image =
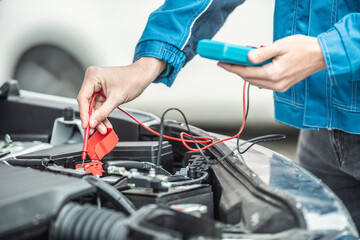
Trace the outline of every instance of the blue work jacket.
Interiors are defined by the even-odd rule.
[[[302,34],[317,37],[328,69],[315,73],[292,87],[284,93],[274,92],[275,110],[275,117],[277,121],[299,128],[308,129],[316,129],[320,128],[337,129],[360,134],[360,0],[276,0],[274,19],[274,40],[296,34]],[[171,86],[181,68],[195,56],[198,41],[205,38],[212,38],[223,24],[227,17],[238,5],[242,4],[244,0],[168,0],[150,15],[142,36],[136,47],[134,61],[142,57],[154,57],[166,61],[171,72],[165,75],[159,76],[155,81]]]

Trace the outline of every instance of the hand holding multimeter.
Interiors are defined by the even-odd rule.
[[[284,92],[309,76],[319,71],[326,69],[326,65],[322,50],[317,38],[303,35],[293,35],[278,40],[265,48],[257,49],[251,52],[252,48],[245,47],[224,43],[207,40],[203,40],[199,42],[197,50],[200,56],[220,61],[217,65],[229,72],[237,75],[250,84],[254,86],[279,92]],[[249,66],[260,66],[258,67],[247,67]],[[249,56],[252,61],[249,60]]]
[[[253,64],[248,58],[248,53],[255,48],[226,43],[222,42],[215,41],[207,39],[202,39],[204,40],[200,40],[197,46],[197,53],[202,57],[223,62],[240,65],[247,66],[259,66],[264,65],[270,63],[272,59],[266,61],[259,64]]]

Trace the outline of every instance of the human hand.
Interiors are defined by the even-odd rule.
[[[90,124],[90,133],[91,135],[96,127],[101,134],[106,134],[108,128],[113,128],[107,119],[108,115],[117,107],[121,104],[128,102],[138,97],[155,78],[165,69],[166,65],[164,61],[157,59],[148,57],[144,57],[132,64],[127,66],[111,67],[89,67],[86,71],[83,83],[77,98],[79,106],[81,122],[84,129]],[[99,95],[96,98],[94,102],[94,109],[89,122],[89,114],[88,114],[90,102],[93,96],[93,95],[98,92],[102,93],[106,98]]]
[[[251,50],[248,55],[249,60],[254,64],[258,64],[267,60],[273,57],[272,63],[257,67],[249,67],[219,62],[218,65],[223,68],[238,75],[251,84],[259,87],[273,90],[279,92],[284,92],[292,86],[314,73],[326,68],[325,62],[317,38],[301,35],[294,35],[276,41],[271,45],[267,47]]]

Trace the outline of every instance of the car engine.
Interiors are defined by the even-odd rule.
[[[101,159],[100,166],[93,164],[88,157],[84,163],[81,158],[81,151],[84,132],[81,127],[76,103],[72,100],[48,96],[19,90],[16,81],[9,81],[0,88],[0,109],[6,116],[1,116],[0,135],[4,140],[0,141],[0,239],[198,239],[336,239],[342,236],[356,236],[357,232],[345,212],[344,227],[339,229],[311,230],[304,208],[295,198],[276,190],[266,183],[235,154],[231,154],[230,148],[223,142],[201,153],[188,151],[180,142],[169,140],[159,143],[159,137],[149,133],[121,112],[114,112],[109,118],[119,139],[113,150]],[[149,114],[130,110],[131,114],[144,124],[157,131],[161,128],[159,118]],[[173,121],[166,121],[164,125],[164,135],[177,136],[188,129],[183,124]],[[220,137],[191,126],[191,133],[197,136]],[[313,180],[307,180],[308,187],[314,183],[321,190],[322,185]],[[338,210],[338,204],[327,206]],[[254,158],[257,153],[253,152],[249,157]],[[271,161],[277,161],[275,154]],[[91,170],[85,171],[85,166]]]

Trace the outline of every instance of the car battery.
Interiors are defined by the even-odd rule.
[[[145,162],[150,162],[156,164],[158,152],[159,145],[158,141],[148,141],[144,142],[138,141],[129,141],[125,142],[118,142],[116,146],[111,153],[108,154],[102,161],[121,160],[127,160]],[[163,141],[162,146],[160,160],[160,164],[166,169],[171,172],[172,171],[173,155],[172,146],[167,141]]]
[[[76,144],[69,144],[61,145],[50,148],[32,152],[21,155],[13,159],[9,159],[9,163],[14,165],[37,168],[41,168],[45,164],[50,161],[56,165],[68,168],[75,168],[75,164],[78,164],[82,162],[81,157],[81,151],[82,143],[78,143]],[[140,141],[124,141],[118,143],[114,149],[101,160],[104,163],[108,161],[129,160],[135,161],[156,163],[158,151],[158,141],[148,141],[144,142]],[[163,141],[160,160],[160,164],[169,171],[172,171],[173,154],[172,147],[167,141]]]

